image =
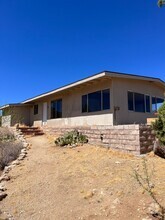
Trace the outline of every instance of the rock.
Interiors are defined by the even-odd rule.
[[[165,159],[165,146],[163,146],[163,145],[158,142],[160,141],[155,141],[153,150],[155,154],[156,155],[160,157]]]
[[[12,162],[12,165],[19,165],[21,163],[17,160],[16,160]]]
[[[22,158],[20,157],[25,158],[26,156],[26,154],[22,153],[19,155],[19,158]]]
[[[161,209],[159,205],[157,203],[153,202],[154,203],[151,203],[148,209],[149,214],[151,214],[153,216],[159,216],[161,213]]]
[[[115,164],[120,164],[122,162],[116,161]]]
[[[0,191],[4,192],[5,191],[7,190],[4,185],[0,185]]]
[[[141,219],[143,220],[153,220],[151,218],[147,217],[145,218]]]
[[[115,205],[121,204],[120,200],[117,198],[113,201],[114,206]]]
[[[25,148],[28,147],[28,143],[26,142],[24,142],[23,145]]]
[[[4,174],[4,176],[3,174],[0,178],[0,182],[7,181],[11,180],[10,179],[10,176]]]
[[[18,158],[18,161],[20,161],[24,160],[25,157],[22,157],[22,156]]]
[[[1,192],[0,192],[0,201],[2,201],[5,197],[6,199],[7,193]]]
[[[11,167],[10,166],[6,166],[3,171],[3,173],[8,173],[11,169]]]
[[[87,193],[84,197],[84,199],[88,199],[93,197],[94,195],[94,193],[92,192],[87,192]]]

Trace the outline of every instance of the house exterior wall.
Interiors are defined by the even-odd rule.
[[[141,80],[125,78],[111,78],[94,82],[91,84],[83,85],[79,88],[73,88],[69,90],[66,90],[61,93],[54,95],[52,95],[34,104],[38,104],[39,110],[38,115],[33,115],[33,111],[31,111],[31,122],[34,122],[34,126],[42,126],[43,104],[46,101],[48,105],[47,112],[47,119],[48,117],[47,126],[58,127],[71,126],[76,125],[74,126],[82,125],[80,126],[101,125],[105,125],[136,124],[147,123],[147,118],[151,118],[155,117],[154,113],[151,110],[151,113],[146,113],[130,111],[128,109],[128,99],[127,95],[128,91],[144,94],[150,96],[150,104],[152,101],[152,96],[156,96],[160,98],[164,98],[164,88],[154,82],[145,81]],[[101,111],[89,113],[81,113],[81,103],[82,95],[101,90],[110,88],[110,110]],[[62,99],[62,119],[51,119],[51,101],[58,99]],[[121,109],[114,112],[114,107],[118,107]],[[150,108],[152,109],[152,103]]]
[[[101,125],[112,125],[113,123],[113,114],[109,113],[109,114],[94,115],[86,116],[82,116],[66,118],[58,119],[51,119],[47,121],[47,126],[54,127],[65,127],[72,126],[70,127],[79,126],[84,126]]]
[[[40,126],[42,125],[43,103],[47,102],[48,106],[47,110],[48,110],[47,116],[48,118],[47,125],[49,125],[53,127],[60,126],[68,126],[79,125],[83,126],[90,125],[102,125],[106,124],[109,125],[113,125],[113,98],[112,83],[111,79],[106,80],[102,81],[102,80],[91,83],[84,86],[83,85],[79,88],[74,88],[70,90],[67,90],[61,93],[47,97],[46,99],[43,99],[39,102],[34,103],[34,104],[38,104],[39,111],[37,115],[33,115],[33,113],[31,110],[31,121],[34,121],[34,125],[36,126]],[[101,111],[89,113],[82,113],[82,105],[81,101],[82,99],[82,95],[83,95],[101,90],[105,90],[103,89],[110,89],[110,109],[108,110]],[[58,99],[62,99],[62,118],[58,119],[51,119],[51,101],[58,100]]]
[[[2,126],[5,127],[14,126],[18,123],[28,125],[30,125],[30,107],[28,106],[13,106],[15,107],[10,107],[3,111],[2,122]]]
[[[114,102],[114,106],[116,106],[120,107],[120,110],[116,112],[116,120],[114,120],[115,125],[116,124],[140,124],[147,123],[147,118],[152,118],[156,116],[154,114],[151,110],[151,113],[146,113],[129,111],[128,108],[128,100],[127,93],[128,91],[149,95],[151,99],[153,95],[164,99],[164,96],[165,88],[161,87],[153,82],[145,81],[141,80],[118,78],[113,78],[113,92],[114,98],[113,96]],[[152,103],[152,100],[149,101]],[[151,108],[152,111],[152,105],[150,108]]]

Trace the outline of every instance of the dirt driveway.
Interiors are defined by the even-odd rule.
[[[6,184],[8,195],[6,199],[2,201],[0,209],[4,212],[11,214],[15,220],[76,220],[80,219],[89,220],[133,220],[142,219],[147,217],[148,207],[152,200],[142,190],[131,176],[132,172],[132,167],[137,167],[142,162],[142,158],[123,154],[102,148],[88,145],[75,148],[65,148],[55,147],[52,141],[45,136],[28,138],[28,142],[32,144],[27,156],[25,160],[11,171],[10,170],[11,180]],[[154,166],[155,171],[154,178],[154,182],[156,186],[156,191],[161,202],[165,204],[165,160],[151,155],[147,156],[149,168]]]

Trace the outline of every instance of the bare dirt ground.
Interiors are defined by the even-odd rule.
[[[141,220],[147,217],[148,208],[152,200],[139,186],[132,176],[132,167],[135,168],[142,164],[142,158],[121,153],[95,146],[86,145],[73,148],[62,148],[54,146],[53,140],[45,136],[28,138],[29,143],[31,143],[31,147],[25,160],[10,172],[11,180],[6,184],[8,196],[0,203],[0,210],[4,212],[9,213],[17,220],[79,220],[77,219],[88,220]],[[165,160],[157,157],[151,154],[147,156],[148,165],[151,169],[154,165],[154,174],[153,178],[156,192],[161,203],[165,205]]]

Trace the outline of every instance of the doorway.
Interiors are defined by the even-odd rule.
[[[42,124],[45,125],[47,124],[47,102],[44,102],[43,105],[43,113]]]

